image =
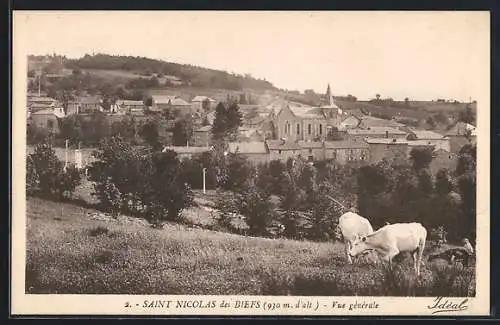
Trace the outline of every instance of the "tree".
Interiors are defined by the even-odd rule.
[[[426,120],[426,122],[431,130],[436,128],[436,122],[432,116],[429,116]]]
[[[227,157],[227,172],[228,170],[227,178],[222,187],[226,190],[237,192],[246,190],[250,183],[249,183],[252,178],[253,173],[253,169],[245,157],[239,154],[230,153]]]
[[[312,197],[311,220],[310,218],[311,226],[309,233],[311,239],[316,240],[329,240],[333,234],[338,216],[337,209],[333,202],[329,198],[333,193],[333,186],[328,182],[322,182],[314,191]]]
[[[229,104],[219,103],[216,108],[215,119],[212,128],[212,132],[214,139],[219,140],[226,140],[234,138],[236,136],[238,128],[242,125],[242,116],[239,110],[238,106],[235,102],[231,101]]]
[[[434,152],[433,148],[425,148],[421,149],[419,148],[415,148],[410,151],[410,160],[412,163],[413,168],[417,171],[428,168],[433,158],[433,152]]]
[[[161,149],[162,145],[160,141],[160,135],[159,137],[158,127],[159,127],[157,122],[153,120],[149,120],[142,126],[139,135],[143,138],[146,143],[150,145],[153,149],[153,150],[157,150]]]
[[[205,98],[202,103],[202,108],[204,112],[208,112],[210,110],[211,104],[210,100],[207,98]]]
[[[186,119],[182,119],[175,122],[172,132],[173,132],[173,142],[175,146],[184,146],[191,140],[193,133],[193,129],[192,122]]]
[[[472,124],[475,120],[475,116],[471,106],[469,103],[465,108],[465,109],[460,112],[459,115],[458,120],[463,122],[466,123]]]
[[[435,182],[435,189],[437,194],[440,195],[446,195],[452,191],[453,187],[446,169],[441,169],[437,172]]]
[[[249,228],[250,234],[258,236],[262,236],[268,234],[268,227],[271,223],[274,217],[274,212],[272,209],[272,204],[270,203],[269,196],[255,188],[253,185],[240,195],[239,201],[240,211],[245,217],[245,221]]]
[[[52,147],[45,143],[43,143],[36,146],[34,153],[30,154],[28,158],[28,166],[30,186],[31,193],[37,190],[42,194],[48,196],[53,196],[57,198],[61,198],[65,196],[71,196],[75,189],[81,183],[81,177],[79,172],[74,166],[70,165],[65,169],[63,164],[57,157]],[[32,186],[36,184],[36,187]]]
[[[283,234],[287,237],[292,239],[296,238],[299,232],[299,219],[300,221],[299,211],[303,205],[303,201],[305,198],[305,194],[296,184],[291,175],[287,173],[287,175],[284,179],[284,184],[285,192],[282,194],[280,202],[280,208],[282,211],[281,219],[281,223],[284,227]]]

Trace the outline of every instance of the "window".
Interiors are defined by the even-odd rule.
[[[297,123],[296,128],[296,134],[299,135],[300,135],[300,125],[301,124]]]
[[[319,127],[319,134],[322,135],[322,124],[320,124]]]
[[[283,152],[280,150],[278,150],[278,153],[281,154]]]
[[[312,125],[310,124],[308,124],[308,134],[311,135],[312,131]]]
[[[312,154],[312,148],[309,148],[309,153]]]
[[[54,121],[52,120],[47,120],[47,128],[51,130],[54,128]]]

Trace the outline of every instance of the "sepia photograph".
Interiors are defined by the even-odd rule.
[[[489,120],[490,19],[488,12],[446,11],[410,12],[150,11],[18,11],[13,13],[13,142],[12,288],[13,307],[26,314],[48,313],[211,314],[400,314],[449,315],[489,313]]]

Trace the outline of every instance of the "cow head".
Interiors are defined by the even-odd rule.
[[[349,250],[349,255],[353,256],[353,257],[358,255],[370,249],[366,243],[366,236],[358,236],[351,244]]]

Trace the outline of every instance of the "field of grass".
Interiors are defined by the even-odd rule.
[[[372,261],[361,261],[353,265],[346,265],[341,243],[319,243],[281,239],[269,239],[248,237],[194,228],[177,224],[168,224],[162,229],[153,229],[140,219],[121,217],[117,219],[106,217],[96,211],[65,203],[54,202],[30,197],[27,202],[27,242],[26,293],[109,294],[165,294],[306,295],[467,296],[475,294],[475,271],[473,267],[447,266],[437,263],[423,267],[421,280],[414,277],[410,259],[402,261],[392,272]]]

